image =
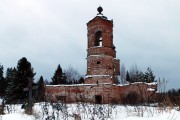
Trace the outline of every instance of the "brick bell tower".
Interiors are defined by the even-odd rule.
[[[87,59],[87,73],[85,79],[85,84],[111,84],[115,83],[115,77],[118,75],[120,75],[120,63],[119,59],[116,58],[116,52],[115,47],[113,43],[113,22],[112,20],[108,20],[101,12],[103,11],[102,7],[98,7],[98,12],[99,12],[95,18],[91,20],[87,23],[88,37]]]

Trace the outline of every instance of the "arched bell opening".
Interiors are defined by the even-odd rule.
[[[102,37],[102,32],[101,31],[97,31],[95,34],[95,39],[94,46],[100,46],[101,48],[102,44],[102,40],[103,42]]]

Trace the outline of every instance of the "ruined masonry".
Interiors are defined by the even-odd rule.
[[[130,93],[135,92],[140,95],[144,97],[144,99],[149,99],[153,97],[157,89],[157,84],[153,83],[136,83],[132,84],[120,85],[116,84],[116,79],[120,74],[120,60],[116,58],[116,52],[115,47],[113,43],[113,21],[106,18],[101,12],[103,11],[102,7],[98,7],[98,13],[96,17],[91,20],[87,23],[88,37],[87,60],[87,73],[85,77],[85,84],[63,85],[47,85],[45,93],[46,99],[47,100],[54,102],[60,101],[68,103],[77,102],[101,103],[122,103],[127,97]]]
[[[93,19],[87,23],[88,35],[88,39],[87,58],[87,75],[85,80],[85,84],[97,84],[95,83],[103,84],[105,83],[112,84],[115,82],[114,79],[116,75],[120,75],[120,62],[117,58],[116,60],[116,54],[115,47],[113,43],[113,21],[108,20],[105,16],[103,16],[100,10],[102,10],[99,6],[99,14]]]

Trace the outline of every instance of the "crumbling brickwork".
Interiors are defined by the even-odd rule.
[[[124,99],[128,96],[128,94],[133,92],[137,93],[138,96],[143,97],[145,101],[149,101],[149,100],[153,99],[156,91],[157,85],[153,83],[154,84],[142,83],[137,83],[133,84],[125,85],[121,86],[113,84],[90,84],[70,85],[55,85],[57,86],[50,85],[46,86],[46,99],[53,102],[57,102],[59,100],[66,100],[62,102],[65,102],[70,103],[77,102],[81,102],[98,103],[96,102],[103,103],[123,103]],[[97,101],[97,96],[101,97],[100,101]]]
[[[150,100],[155,93],[157,88],[157,84],[138,83],[132,84],[122,85],[118,85],[114,84],[115,78],[116,75],[120,75],[120,60],[116,58],[116,52],[115,47],[113,43],[113,21],[108,20],[105,16],[100,15],[96,17],[87,23],[88,36],[87,57],[87,73],[85,77],[85,83],[76,85],[50,85],[46,86],[45,96],[47,100],[54,102],[61,101],[69,103],[75,102],[79,102],[102,103],[123,103],[130,94],[131,93],[135,93],[145,100]]]
[[[116,54],[115,47],[113,44],[113,22],[102,16],[96,16],[95,18],[87,23],[88,35],[88,40],[87,59],[87,73],[85,81],[85,84],[107,83],[113,84],[114,82],[113,77],[116,75],[120,75],[120,62],[117,58],[116,60]]]

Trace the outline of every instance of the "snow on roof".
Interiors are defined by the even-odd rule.
[[[104,56],[112,58],[112,56],[104,54],[99,54],[97,55],[90,55],[86,57],[88,58],[89,57],[93,57],[91,56],[96,57],[100,57]]]
[[[60,84],[58,85],[45,85],[48,87],[49,86],[53,86],[55,87],[58,86],[56,87],[61,86],[94,86],[98,84],[69,84],[71,85],[64,84]]]
[[[115,84],[113,85],[120,86],[128,86],[130,84],[126,83],[124,84]]]
[[[147,88],[147,91],[155,91],[155,89],[151,88]]]
[[[116,60],[120,60],[118,58],[114,58]]]
[[[150,83],[145,83],[148,85],[157,85],[157,82],[152,82]]]
[[[154,92],[157,93],[161,93],[158,91]]]
[[[54,85],[46,85],[47,87],[51,87],[51,86],[55,87],[62,86],[73,86],[71,87],[76,86],[91,86],[104,85],[115,85],[117,84],[105,83],[99,83],[97,84],[72,84],[68,85],[64,84]]]
[[[141,84],[143,83],[146,84],[150,86],[151,85],[157,85],[157,82],[145,83],[147,82],[136,82],[132,83],[129,84]]]
[[[129,83],[132,84],[141,84],[146,82],[132,82],[134,83]]]
[[[86,75],[85,78],[96,77],[111,77],[112,79],[112,76],[110,75]]]

